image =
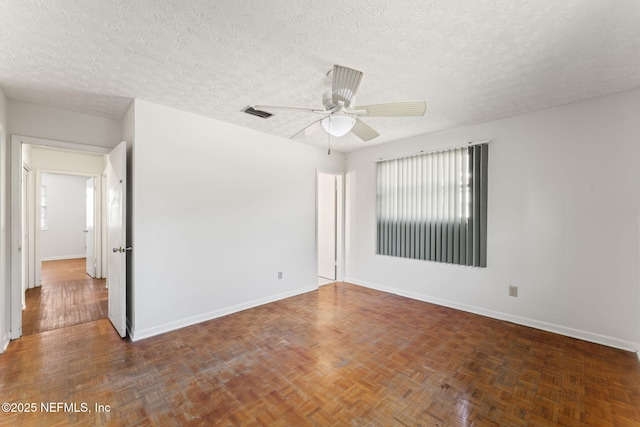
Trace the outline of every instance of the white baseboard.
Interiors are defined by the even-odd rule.
[[[2,338],[2,345],[1,347],[0,354],[5,352],[8,347],[10,340],[9,335],[6,333],[5,333]]]
[[[316,285],[281,293],[267,297],[250,301],[199,315],[190,317],[151,328],[140,330],[129,330],[129,334],[132,341],[137,341],[157,335],[179,329],[196,324],[252,308],[262,305],[309,292],[317,290],[318,286]]]
[[[41,261],[47,261],[64,260],[73,259],[86,258],[86,254],[82,254],[80,255],[67,255],[59,256],[47,257],[43,257],[42,256]]]
[[[636,352],[640,360],[640,345],[631,341],[627,341],[616,338],[589,332],[551,323],[486,309],[480,307],[468,305],[448,300],[433,297],[426,295],[394,288],[359,280],[354,278],[346,277],[345,282],[413,299],[480,315],[487,317],[505,321],[578,339],[628,351]]]

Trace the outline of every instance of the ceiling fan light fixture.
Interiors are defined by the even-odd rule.
[[[369,141],[381,135],[377,131],[360,119],[364,117],[409,117],[424,116],[427,109],[427,102],[423,100],[395,102],[370,105],[356,105],[356,94],[363,76],[363,72],[337,64],[326,74],[331,76],[332,88],[322,95],[322,104],[324,109],[290,106],[257,105],[252,108],[263,110],[277,109],[309,112],[323,115],[323,116],[294,134],[290,138],[305,138],[320,128],[324,129],[330,136],[341,137],[349,133],[363,141]]]
[[[347,115],[340,115],[336,116],[329,116],[323,119],[321,123],[324,129],[333,136],[338,137],[344,136],[346,134],[352,129],[355,124],[355,117],[345,116]]]

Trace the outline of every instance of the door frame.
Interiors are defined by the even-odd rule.
[[[336,198],[336,281],[344,281],[345,273],[345,173],[342,171],[320,168],[316,168],[316,208],[315,231],[315,251],[316,277],[318,277],[319,270],[318,257],[319,259],[318,246],[319,236],[318,231],[319,211],[320,207],[319,188],[319,174],[325,174],[337,176],[338,180]]]
[[[16,339],[22,337],[22,242],[22,206],[21,199],[22,187],[21,183],[22,177],[22,145],[27,144],[68,149],[79,151],[107,154],[111,151],[111,148],[86,145],[77,143],[16,135],[11,135],[11,156],[10,179],[11,189],[10,193],[11,207],[10,222],[11,227],[10,244],[10,284],[9,291],[10,317],[10,339]]]
[[[95,229],[101,232],[96,238],[95,247],[98,249],[93,251],[96,253],[96,279],[104,278],[106,273],[106,269],[102,264],[102,254],[105,250],[106,243],[102,236],[104,211],[103,213],[103,198],[101,181],[102,179],[102,174],[81,172],[63,171],[52,169],[43,169],[37,168],[35,180],[35,200],[40,200],[42,179],[42,174],[49,174],[75,176],[96,179],[96,189],[94,195],[94,207]],[[41,252],[41,247],[40,210],[34,207],[35,234],[33,241],[35,248],[35,268],[34,272],[35,282],[35,286],[41,286],[41,265],[42,261]]]
[[[22,191],[21,195],[22,211],[22,240],[23,244],[21,253],[22,257],[22,302],[23,310],[26,306],[25,299],[26,290],[31,287],[32,270],[31,267],[31,245],[32,241],[31,230],[31,215],[33,211],[33,205],[32,201],[33,197],[32,190],[32,169],[27,165],[23,163],[22,178]]]
[[[102,259],[101,253],[102,249],[101,241],[102,237],[101,229],[102,211],[97,204],[101,202],[102,198],[98,192],[101,191],[100,177],[85,177],[85,227],[84,231],[85,235],[85,271],[93,278],[102,278],[102,267],[101,263]],[[93,246],[91,250],[92,258],[91,275],[89,269],[89,241],[91,241]],[[87,195],[90,187],[91,200]],[[91,203],[92,210],[89,212],[89,203]],[[92,225],[90,230],[89,221]],[[100,216],[96,213],[100,211]]]

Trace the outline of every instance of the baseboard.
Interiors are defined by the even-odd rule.
[[[41,261],[47,261],[66,260],[73,259],[86,258],[86,254],[82,254],[80,255],[67,255],[59,256],[47,257],[43,257],[42,256]]]
[[[603,335],[593,333],[564,326],[496,311],[486,309],[426,295],[385,286],[348,277],[346,277],[345,282],[425,302],[456,309],[463,311],[534,328],[578,339],[628,351],[636,352],[640,360],[640,347],[637,343]]]
[[[9,335],[6,333],[5,333],[2,338],[2,344],[0,352],[0,354],[5,352],[8,347],[10,340]]]
[[[267,297],[250,301],[199,315],[164,324],[158,326],[137,331],[135,330],[129,330],[129,334],[132,341],[137,341],[175,330],[217,318],[280,300],[309,292],[317,290],[317,285],[281,293]]]

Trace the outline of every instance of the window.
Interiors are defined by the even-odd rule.
[[[47,230],[47,223],[48,225],[47,216],[47,185],[41,185],[40,194],[40,224],[41,230]]]
[[[377,254],[481,267],[486,267],[487,225],[487,183],[488,143],[466,147],[377,162]]]

